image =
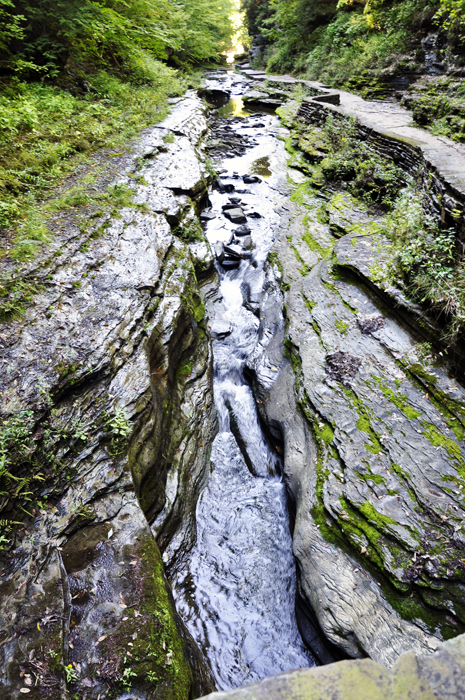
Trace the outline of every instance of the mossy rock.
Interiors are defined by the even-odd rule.
[[[293,671],[268,678],[261,682],[241,689],[212,694],[206,697],[210,700],[460,700],[465,696],[465,634],[444,644],[432,655],[419,657],[412,653],[402,655],[393,668],[389,670],[368,659],[339,662],[320,667]]]

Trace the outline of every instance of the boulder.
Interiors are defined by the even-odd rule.
[[[234,234],[237,236],[245,236],[251,233],[251,229],[247,226],[246,225],[242,225],[235,229]]]
[[[237,224],[241,224],[246,222],[247,218],[244,213],[242,209],[236,207],[232,209],[226,210],[224,212],[226,217],[230,219],[232,223]]]
[[[224,246],[224,251],[226,256],[231,257],[235,259],[241,259],[243,251],[242,252],[242,247],[239,245],[232,244]]]
[[[369,659],[338,662],[319,667],[286,672],[246,687],[229,691],[212,693],[202,700],[268,700],[463,700],[465,696],[465,634],[441,645],[435,653],[429,656],[417,656],[411,652],[401,656],[392,669],[388,670]]]

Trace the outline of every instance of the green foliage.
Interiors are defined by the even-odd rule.
[[[422,59],[421,40],[431,31],[441,27],[445,30],[449,44],[460,42],[465,22],[465,0],[432,0],[426,4],[420,0],[326,0],[243,0],[243,6],[247,13],[249,31],[253,34],[261,33],[268,43],[263,55],[263,61],[271,72],[296,72],[337,85],[349,85],[355,79],[360,90],[376,94],[385,79],[381,71],[415,70]]]
[[[24,411],[4,422],[0,431],[0,498],[31,500],[32,493],[29,489],[31,475],[25,470],[25,474],[19,475],[16,468],[18,464],[22,465],[29,462],[31,455],[35,450],[33,436],[34,420],[32,411]],[[43,480],[42,474],[36,474],[33,478]]]
[[[186,69],[201,61],[219,60],[221,52],[229,47],[233,28],[231,21],[232,0],[129,0],[125,3],[121,0],[39,0],[35,3],[25,0],[0,0],[0,229],[7,229],[6,252],[12,257],[26,259],[34,255],[50,237],[47,221],[52,210],[88,205],[88,194],[68,192],[52,203],[56,190],[76,167],[84,162],[90,168],[89,156],[100,149],[119,148],[147,126],[161,120],[168,111],[167,98],[183,93],[192,79],[163,62],[169,59],[172,65]]]
[[[465,0],[440,0],[440,9],[438,10],[437,17],[446,29],[451,29],[457,32],[462,42],[465,38],[465,34],[461,33],[465,31]]]
[[[428,127],[433,134],[446,136],[458,142],[465,143],[465,88],[464,81],[460,79],[455,79],[448,76],[442,76],[433,80],[429,78],[418,81],[412,86],[413,94],[404,96],[403,102],[406,107],[411,109],[415,123],[424,127]]]
[[[63,666],[63,668],[65,675],[66,683],[69,684],[75,683],[77,681],[78,677],[77,673],[73,668],[72,664],[68,664],[67,666]]]
[[[0,9],[1,30],[0,35],[0,59],[7,70],[21,75],[57,77],[64,68],[69,72],[89,65],[102,68],[111,66],[131,76],[132,80],[145,82],[150,68],[147,64],[154,58],[166,59],[170,54],[180,63],[198,62],[217,57],[220,51],[228,47],[233,30],[229,18],[233,8],[230,0],[182,0],[176,3],[165,0],[101,0],[38,0],[34,4],[28,0],[1,0]]]
[[[127,418],[124,411],[121,407],[116,407],[114,414],[106,418],[106,428],[111,434],[111,443],[110,452],[112,456],[116,456],[124,452],[128,438],[132,430],[132,423]]]
[[[302,131],[300,140],[309,148],[306,137],[318,146],[319,151],[327,154],[313,171],[312,179],[316,185],[321,184],[320,178],[327,182],[345,183],[348,190],[354,197],[362,197],[370,203],[379,203],[389,207],[395,199],[400,186],[405,182],[405,173],[389,160],[378,155],[369,145],[357,138],[355,120],[350,118],[339,119],[335,118],[330,114],[319,133],[314,127]]]
[[[406,283],[409,292],[414,299],[423,303],[427,302],[444,324],[444,339],[453,342],[462,331],[465,325],[465,266],[457,252],[457,239],[454,229],[442,229],[435,220],[424,212],[420,194],[408,188],[400,196],[392,213],[388,229],[388,234],[393,242],[395,259],[392,275],[401,277]]]

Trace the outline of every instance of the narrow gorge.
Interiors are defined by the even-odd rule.
[[[0,331],[2,420],[1,455],[0,699],[65,700],[187,700],[213,694],[211,698],[465,698],[465,487],[463,335],[445,343],[443,319],[412,299],[395,275],[392,206],[364,195],[374,186],[411,210],[421,197],[431,219],[454,227],[455,246],[463,246],[464,186],[446,175],[447,145],[438,153],[406,136],[355,121],[341,91],[288,76],[268,76],[243,64],[206,71],[200,88],[171,99],[167,118],[143,131],[127,151],[96,154],[90,166],[100,168],[93,190],[110,193],[110,206],[90,205],[84,227],[70,208],[53,213],[54,239],[33,259],[18,265],[4,258],[11,299],[27,286],[32,291],[22,314],[12,314]],[[350,176],[329,179],[321,165],[335,143],[344,155],[344,143],[363,144],[362,160],[376,159],[377,172],[352,189]],[[362,99],[361,117],[383,107]],[[413,695],[393,694],[408,683]]]

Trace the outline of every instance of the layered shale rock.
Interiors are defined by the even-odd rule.
[[[318,196],[296,183],[293,209],[283,211],[271,267],[282,289],[270,277],[260,309],[262,346],[249,363],[256,384],[259,407],[277,445],[284,445],[285,468],[295,511],[294,550],[298,563],[303,604],[302,629],[310,644],[317,624],[332,643],[350,657],[369,656],[389,667],[403,652],[425,653],[436,648],[439,641],[464,629],[465,536],[463,530],[463,431],[464,389],[434,357],[425,360],[422,339],[383,298],[353,273],[359,243],[372,238],[361,203],[344,219],[344,207],[322,204]],[[338,237],[349,230],[337,243],[327,222],[335,208],[338,213]],[[375,269],[382,248],[372,245],[373,260],[365,266]],[[280,320],[276,310],[283,303],[286,319]],[[350,272],[343,261],[350,248]],[[268,369],[280,366],[276,380]],[[359,226],[355,222],[357,207],[361,212]],[[334,247],[334,257],[326,257]]]
[[[0,697],[62,698],[77,694],[83,698],[122,697],[130,687],[147,697],[187,699],[193,692],[213,687],[199,654],[176,615],[163,570],[162,552],[170,545],[174,559],[182,543],[184,556],[195,539],[194,506],[205,475],[209,445],[216,426],[212,410],[211,357],[198,281],[210,271],[213,258],[196,225],[194,201],[206,191],[206,178],[198,151],[206,126],[201,103],[193,96],[179,102],[166,122],[148,130],[119,165],[116,185],[132,185],[134,202],[82,231],[66,229],[54,239],[55,257],[43,256],[39,266],[27,272],[40,281],[39,290],[21,318],[2,328],[2,418],[1,517],[4,528],[0,585]]]

